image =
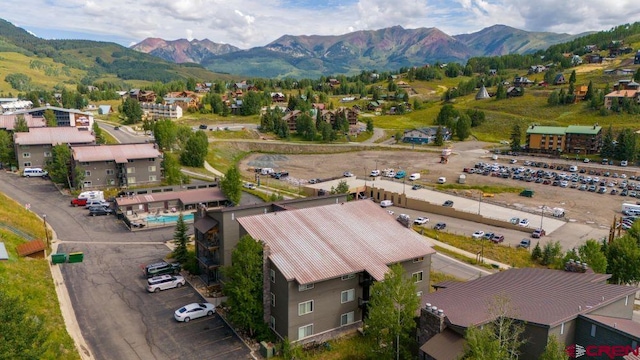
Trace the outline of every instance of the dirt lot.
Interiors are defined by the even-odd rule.
[[[470,141],[454,145],[453,153],[448,164],[440,164],[439,153],[414,152],[410,150],[402,151],[366,151],[321,155],[289,155],[253,154],[241,163],[241,169],[246,178],[250,179],[254,177],[253,167],[269,167],[279,170],[289,171],[290,175],[289,181],[293,186],[304,185],[309,179],[316,178],[324,179],[341,176],[346,171],[350,171],[359,177],[368,176],[371,170],[376,168],[380,169],[391,168],[405,170],[409,174],[419,171],[422,175],[420,181],[423,185],[435,184],[439,176],[445,176],[449,183],[456,181],[464,167],[471,167],[479,161],[492,162],[491,155],[487,149],[490,144],[480,142]],[[589,224],[595,227],[609,227],[615,215],[619,215],[622,202],[636,203],[636,199],[606,194],[597,194],[579,190],[498,178],[474,174],[467,176],[467,185],[500,185],[527,188],[535,191],[534,198],[525,198],[512,193],[502,193],[482,200],[520,209],[538,211],[545,205],[550,208],[561,207],[565,209],[569,219],[581,223]],[[575,162],[525,157],[521,156],[517,158],[519,166],[525,159],[534,159],[551,163],[577,164]],[[613,166],[608,167],[607,171],[635,175],[634,168],[624,168]],[[477,191],[459,190],[457,195],[480,196]],[[603,166],[579,163],[578,165],[601,169]],[[511,157],[505,157],[496,161],[506,164]],[[270,179],[266,181],[279,181]]]

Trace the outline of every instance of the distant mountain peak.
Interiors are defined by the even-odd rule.
[[[241,50],[233,45],[215,43],[208,39],[198,40],[199,39],[188,40],[183,38],[169,41],[158,38],[147,38],[141,42],[132,46],[131,49],[156,56],[168,61],[179,63],[200,63],[210,57],[227,54],[233,52]]]

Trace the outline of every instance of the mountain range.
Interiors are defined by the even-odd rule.
[[[189,41],[185,39],[170,41],[154,38],[148,38],[130,48],[147,53],[175,63],[197,63],[214,72],[236,74],[252,77],[319,77],[324,75],[353,74],[366,70],[396,70],[401,67],[420,66],[430,63],[464,62],[472,57],[495,56],[509,54],[526,54],[545,49],[552,45],[569,41],[586,34],[571,35],[546,32],[530,32],[503,25],[494,25],[474,33],[451,36],[436,28],[405,29],[399,26],[376,30],[358,31],[340,35],[325,36],[319,35],[300,36],[286,35],[264,46],[243,50],[231,45],[215,43],[207,39]]]

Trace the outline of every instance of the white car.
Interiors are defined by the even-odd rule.
[[[255,189],[256,187],[256,185],[252,183],[244,183],[244,185],[243,186],[248,189]]]
[[[343,175],[345,177],[352,177],[355,175],[352,172],[348,171],[346,172],[344,172]]]
[[[208,303],[193,303],[186,305],[175,311],[174,317],[177,321],[184,322],[189,322],[190,320],[206,316],[210,316],[214,314],[215,310],[215,305]]]
[[[477,239],[481,239],[484,235],[485,234],[484,231],[479,231],[481,230],[477,231],[472,234],[472,238]]]
[[[381,173],[380,170],[372,170],[370,174],[371,177],[375,177],[380,176]]]
[[[185,285],[186,282],[183,276],[177,275],[160,275],[148,279],[147,291],[150,292],[160,292],[158,291],[174,288],[179,288]]]
[[[429,220],[429,218],[425,217],[419,217],[414,220],[414,222],[415,224],[422,225],[428,222]]]
[[[523,220],[522,218],[518,224],[520,226],[524,227],[528,227],[529,225],[529,220],[525,218]]]

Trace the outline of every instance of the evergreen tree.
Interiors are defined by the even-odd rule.
[[[456,134],[457,138],[461,141],[463,141],[471,135],[471,119],[465,114],[461,114],[456,123]]]
[[[553,106],[559,105],[560,103],[560,98],[558,92],[554,90],[549,96],[547,101],[548,105]]]
[[[188,181],[185,181],[185,176],[181,172],[181,168],[177,158],[174,154],[169,152],[164,152],[163,157],[162,166],[164,174],[164,181],[169,185],[180,185],[178,184],[188,183]]]
[[[371,119],[367,119],[366,122],[366,131],[370,133],[373,133],[374,131],[374,127],[373,120]]]
[[[16,116],[16,117],[14,125],[14,133],[19,132],[29,132],[29,128],[25,118],[24,115],[20,114]]]
[[[437,130],[436,131],[434,141],[434,145],[438,146],[442,146],[444,143],[444,131],[442,127],[443,126],[438,126]]]
[[[8,165],[15,164],[15,159],[16,159],[15,155],[13,137],[6,131],[0,131],[0,162],[6,166]]]
[[[585,101],[589,101],[594,98],[594,93],[593,84],[591,80],[590,79],[588,86],[587,91],[584,98]]]
[[[515,152],[521,151],[521,141],[522,131],[519,124],[518,123],[514,123],[512,127],[510,139],[510,147],[512,151],[517,151]]]
[[[316,127],[312,119],[309,115],[305,113],[300,115],[296,120],[296,132],[305,140],[311,141],[315,140],[316,134],[317,134]]]
[[[507,97],[507,91],[502,82],[500,83],[499,83],[497,88],[496,97],[495,95],[496,100],[500,100],[508,98]]]
[[[94,122],[92,126],[92,130],[94,134],[96,141],[97,144],[104,144],[106,143],[106,139],[105,138],[102,130],[99,126],[97,122]]]
[[[540,262],[542,258],[542,250],[539,243],[538,241],[532,251],[531,256],[532,260]]]
[[[142,119],[143,112],[138,101],[132,98],[127,98],[119,107],[119,111],[123,120],[125,124],[134,124],[138,122]]]
[[[187,166],[196,167],[204,167],[204,162],[208,152],[208,138],[205,132],[201,130],[199,130],[192,134],[187,141],[184,149],[180,156],[180,161],[183,165]]]
[[[576,80],[576,72],[577,71],[573,70],[570,76],[569,83],[571,84],[575,84]]]
[[[182,264],[186,264],[188,259],[187,242],[188,244],[187,226],[184,220],[183,214],[181,212],[178,217],[175,229],[173,240],[175,247],[173,251],[173,258],[177,261]]]
[[[51,109],[46,109],[43,115],[45,119],[47,128],[48,127],[56,127],[57,125],[57,121],[56,116],[53,110]]]
[[[615,153],[614,137],[612,128],[611,123],[607,130],[604,134],[603,139],[600,155],[603,158],[612,159]]]

